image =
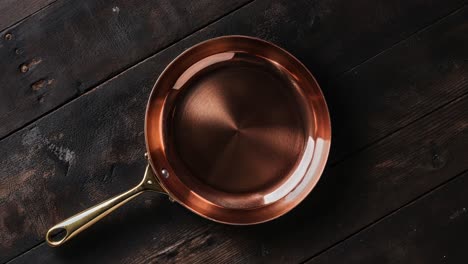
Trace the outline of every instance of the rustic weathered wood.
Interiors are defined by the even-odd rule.
[[[468,196],[466,192],[468,185],[468,173],[464,173],[451,182],[393,214],[369,228],[347,240],[307,263],[311,264],[326,263],[384,263],[466,263],[466,251],[468,243]]]
[[[172,52],[158,56],[155,60],[144,62],[145,67],[137,67],[87,94],[62,109],[42,119],[37,123],[2,141],[0,149],[0,175],[2,184],[0,190],[0,249],[2,262],[42,241],[46,230],[54,223],[90,205],[128,188],[140,180],[145,164],[144,153],[143,124],[145,101],[158,73],[173,57]],[[125,257],[127,252],[118,250],[127,246],[137,249],[140,242],[132,234],[147,238],[155,244],[168,247],[198,231],[195,227],[204,221],[176,205],[168,202],[166,197],[150,194],[140,198],[130,206],[126,206],[93,228],[99,230],[109,228],[107,233],[99,233],[105,240],[109,239],[117,243],[95,243],[101,240],[94,236],[86,238],[86,232],[81,238],[91,247],[84,250],[91,252],[100,249],[119,258]],[[124,228],[123,224],[134,227],[122,232],[122,240],[115,236],[116,231]],[[173,231],[170,226],[175,227],[182,233],[174,236],[166,232]],[[157,234],[150,232],[149,227],[153,230],[160,230]],[[82,256],[92,256],[93,252],[88,254]]]
[[[280,219],[257,227],[235,227],[216,225],[185,243],[156,254],[150,252],[136,259],[134,263],[144,263],[145,258],[155,258],[155,262],[187,263],[208,262],[213,258],[225,260],[232,258],[240,263],[298,263],[343,239],[378,219],[386,215],[463,171],[468,170],[468,158],[465,154],[468,140],[468,96],[405,128],[357,155],[350,158],[334,168],[327,171],[315,191],[294,211]],[[37,255],[47,254],[48,248],[38,249]],[[192,249],[188,252],[184,249],[188,245]],[[203,241],[212,241],[207,246]]]
[[[370,223],[465,169],[468,163],[466,152],[468,141],[467,135],[468,103],[466,99],[453,108],[439,111],[395,134],[360,154],[347,160],[327,173],[317,189],[298,210],[293,211],[290,218],[279,219],[277,224],[268,224],[264,227],[243,229],[216,227],[197,238],[209,237],[224,246],[214,246],[199,250],[191,256],[176,253],[184,247],[175,248],[170,252],[178,257],[177,261],[201,260],[224,252],[242,261],[287,262],[296,262],[314,254],[363,227],[363,223]],[[373,138],[390,133],[437,109],[442,105],[468,93],[468,77],[467,51],[464,47],[468,44],[467,34],[468,10],[465,8],[455,14],[346,74],[342,79],[325,87],[332,112],[334,131],[344,131],[350,134],[340,133],[334,137],[336,151],[334,155],[356,149],[356,145],[344,143],[346,138],[352,141],[355,136],[362,143],[365,136]],[[442,138],[447,134],[462,133],[452,138]],[[375,122],[379,129],[372,129]],[[348,123],[347,119],[352,119],[354,124]],[[170,255],[161,255],[161,260]]]
[[[78,262],[97,261],[115,262],[123,260],[127,263],[146,263],[150,261],[168,263],[214,262],[233,259],[239,262],[293,263],[362,228],[363,224],[379,218],[468,168],[468,158],[465,154],[468,140],[468,96],[464,96],[430,115],[410,125],[328,171],[314,193],[297,209],[280,219],[260,226],[236,227],[210,223],[208,227],[206,221],[187,213],[182,208],[155,200],[157,204],[135,204],[110,217],[91,232],[86,233],[63,248],[50,248],[44,244],[15,259],[14,263],[27,263],[34,259],[46,263],[58,263],[73,260]],[[37,137],[37,132],[25,132],[23,138]],[[67,186],[68,190],[79,189],[75,186]],[[73,177],[71,167],[67,176]],[[89,254],[76,254],[81,251]],[[173,244],[167,243],[168,237]]]
[[[344,158],[351,153],[380,139],[400,128],[436,109],[443,104],[468,92],[467,87],[468,65],[468,9],[464,8],[449,17],[392,49],[379,55],[378,59],[373,59],[348,73],[337,80],[332,80],[326,84],[325,93],[331,112],[333,127],[333,139],[331,161],[335,162]]]
[[[142,155],[144,148],[142,134],[144,108],[149,90],[162,68],[182,50],[201,40],[223,34],[239,33],[260,36],[281,44],[291,50],[312,69],[320,68],[319,80],[324,80],[324,89],[327,93],[354,90],[358,94],[380,84],[372,69],[359,70],[371,62],[374,68],[386,64],[389,57],[398,57],[393,74],[398,71],[401,62],[414,62],[404,56],[430,42],[436,43],[426,48],[429,58],[423,58],[436,65],[446,60],[446,53],[436,51],[442,47],[452,48],[457,58],[465,56],[466,30],[460,25],[466,12],[455,14],[437,25],[435,32],[447,32],[444,43],[437,35],[424,32],[357,68],[356,85],[334,83],[328,75],[346,70],[345,65],[352,65],[352,60],[365,60],[369,50],[355,50],[351,57],[342,57],[340,62],[332,65],[320,60],[321,48],[310,49],[313,33],[328,24],[309,25],[305,22],[309,15],[301,11],[311,7],[305,1],[292,4],[280,2],[269,7],[267,2],[258,1],[248,6],[129,70],[23,130],[0,142],[0,180],[5,183],[0,190],[0,206],[5,215],[1,236],[9,243],[2,250],[11,256],[41,241],[45,230],[53,223],[110,195],[123,190],[138,181],[144,166]],[[195,216],[179,206],[165,202],[158,196],[147,196],[144,204],[137,201],[112,215],[64,248],[52,249],[42,245],[16,260],[26,262],[33,260],[48,262],[74,261],[122,261],[137,263],[152,260],[184,260],[196,256],[222,259],[232,256],[245,261],[266,261],[297,260],[307,257],[408,200],[461,169],[463,156],[447,161],[444,144],[451,140],[456,143],[446,147],[458,153],[464,142],[456,134],[437,139],[440,126],[430,129],[423,137],[417,129],[432,127],[427,122],[440,120],[431,116],[405,129],[406,133],[395,134],[375,147],[327,173],[321,186],[305,203],[284,218],[261,226],[245,227],[228,227],[212,223]],[[399,115],[406,118],[406,125],[466,92],[466,79],[467,65],[463,63],[442,72],[431,71],[433,76],[418,75],[413,82],[419,92],[427,89],[430,97],[410,97],[408,102],[419,103],[430,99],[434,107],[397,108]],[[379,118],[371,112],[352,112],[354,101],[343,103],[331,96],[332,112],[338,109],[350,109],[342,118],[356,118],[355,114],[366,120],[378,120],[384,124],[377,132],[384,135],[400,128],[402,124],[395,123],[395,116]],[[393,40],[403,36],[384,23],[381,30],[374,28],[367,32],[368,24],[362,23],[352,28],[361,34],[348,42],[350,47],[367,39],[377,31],[395,35]],[[405,76],[395,77],[393,85],[382,86],[382,93],[397,93],[406,82]],[[353,211],[339,210],[342,217],[332,218],[333,206],[343,208],[348,204],[369,212],[358,215]],[[286,43],[292,29],[302,31],[310,46],[305,45],[299,37]],[[435,140],[434,147],[415,154],[412,150],[424,143],[422,139]],[[367,197],[381,199],[385,206],[374,211],[369,206]],[[327,222],[320,234],[316,232],[318,216],[328,217]],[[442,88],[457,91],[433,98],[429,93]],[[397,95],[378,99],[389,105],[396,105],[400,99]],[[372,168],[387,158],[395,158],[396,162],[384,168]],[[415,56],[416,66],[406,69],[417,73],[424,60]],[[390,42],[375,41],[372,49],[377,52]],[[363,145],[351,147],[341,144],[346,149],[336,152],[348,154]],[[365,131],[362,126],[350,127],[350,134]],[[401,189],[403,193],[397,200],[388,196]],[[410,171],[412,163],[420,165],[419,171]],[[407,180],[413,186],[407,190],[401,180]],[[341,12],[324,12],[320,15],[339,15]],[[445,112],[444,121],[454,114]],[[355,181],[342,175],[360,177]],[[351,223],[336,221],[345,217]],[[406,170],[413,177],[404,179]],[[337,31],[335,35],[338,39],[344,31]],[[22,220],[24,225],[20,227],[14,224]],[[407,163],[400,162],[404,158],[409,158]],[[375,80],[371,84],[361,80]],[[267,10],[258,16],[258,10]],[[418,85],[426,81],[431,85]],[[425,38],[415,42],[418,36]],[[400,146],[406,147],[400,154]],[[443,128],[455,130],[448,125]]]
[[[102,1],[88,0],[90,1],[60,1],[1,33],[0,46],[0,57],[2,61],[0,99],[0,138],[56,107],[141,60],[149,56],[251,0],[219,1],[205,0],[194,3],[167,0],[157,1],[132,0]]]
[[[52,3],[57,0],[24,0],[20,1],[14,0],[2,0],[0,3],[0,31],[2,31],[6,28],[32,14]]]
[[[1,41],[0,55],[6,68],[0,72],[3,87],[0,91],[0,138],[5,136],[129,66],[166,46],[228,11],[238,7],[248,0],[224,1],[198,1],[194,4],[188,4],[184,1],[121,1],[68,1],[60,2],[3,33],[12,35],[11,41]],[[264,3],[264,9],[257,9],[242,21],[232,25],[225,32],[249,33],[257,26],[257,36],[269,39],[286,46],[290,43],[297,43],[292,52],[302,55],[301,59],[315,62],[323,67],[311,67],[320,76],[332,76],[364,60],[460,6],[464,0],[430,0],[377,2],[365,0],[349,2],[338,0],[325,1],[288,3],[281,1]],[[322,51],[318,52],[299,53],[304,49]],[[275,18],[286,14],[293,14],[283,20]],[[40,61],[40,64],[31,65],[31,61]]]

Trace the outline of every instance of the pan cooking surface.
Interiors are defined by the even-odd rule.
[[[300,101],[291,77],[284,69],[265,59],[247,54],[236,54],[231,59],[202,67],[187,80],[180,89],[172,116],[172,135],[176,154],[188,172],[180,174],[180,178],[189,186],[195,181],[221,192],[240,194],[262,193],[279,187],[291,173],[299,161],[305,145],[305,130]]]

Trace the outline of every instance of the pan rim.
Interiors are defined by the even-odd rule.
[[[145,142],[148,155],[148,161],[152,169],[162,186],[173,199],[191,211],[208,219],[221,223],[237,225],[244,225],[261,223],[272,220],[281,216],[290,211],[303,201],[314,188],[321,177],[328,159],[331,143],[331,123],[328,108],[322,91],[318,83],[315,78],[305,65],[290,53],[282,48],[270,42],[255,37],[238,35],[228,35],[206,40],[197,44],[186,50],[173,59],[161,73],[153,87],[147,105],[145,115]],[[199,48],[211,43],[221,41],[234,41],[236,40],[242,40],[260,43],[270,47],[284,57],[301,69],[303,76],[314,90],[315,99],[321,104],[318,115],[314,108],[312,114],[316,123],[320,118],[320,128],[321,134],[314,139],[317,140],[319,136],[323,137],[321,144],[319,154],[316,146],[313,151],[313,155],[304,175],[300,182],[304,181],[307,174],[311,175],[304,189],[293,197],[283,197],[279,200],[260,208],[244,209],[221,208],[201,197],[196,198],[198,203],[198,207],[194,204],[189,202],[172,188],[160,172],[163,167],[160,158],[166,159],[165,153],[164,149],[156,150],[150,146],[149,119],[155,106],[154,99],[161,81],[176,64],[184,57],[195,49]],[[285,199],[290,199],[283,208],[272,208],[270,207]],[[224,210],[236,211],[239,216],[232,217],[235,212],[231,212],[228,217],[222,216],[223,214],[218,212]],[[161,130],[165,129],[162,122],[157,129]],[[260,217],[255,215],[255,211],[266,211],[263,213],[259,213]],[[317,163],[314,168],[311,168],[314,158]],[[162,107],[160,111],[164,109],[164,102],[158,102]],[[242,217],[242,215],[249,215],[249,217]],[[159,135],[162,142],[163,138]]]

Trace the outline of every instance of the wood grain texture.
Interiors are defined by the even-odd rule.
[[[468,198],[466,192],[468,185],[468,173],[464,173],[451,182],[427,195],[408,206],[399,210],[395,213],[355,236],[347,240],[307,263],[311,264],[330,263],[357,263],[361,264],[368,263],[413,263],[417,264],[444,263],[466,263],[466,250],[468,243]]]
[[[357,155],[348,159],[336,167],[328,170],[314,192],[296,209],[287,215],[275,221],[256,227],[233,227],[217,225],[192,240],[210,239],[215,242],[211,245],[206,245],[189,255],[184,254],[183,245],[159,256],[156,262],[186,263],[209,262],[211,258],[230,258],[239,263],[299,263],[363,228],[367,225],[388,214],[468,168],[468,158],[465,154],[468,140],[468,97],[465,98],[405,128]],[[42,255],[45,250],[37,253]]]
[[[145,1],[99,1],[61,2],[9,29],[2,35],[11,34],[11,40],[2,39],[0,54],[6,69],[0,73],[3,87],[0,92],[0,137],[3,137],[120,71],[184,36],[204,24],[245,2],[246,1],[198,1],[196,5],[185,5],[180,2],[166,1],[156,3]],[[334,76],[336,71],[342,71],[372,55],[451,11],[464,2],[460,0],[440,1],[395,1],[384,3],[362,0],[347,4],[340,0],[329,0],[306,3],[291,3],[285,8],[283,3],[265,3],[266,9],[258,10],[236,25],[230,25],[231,31],[242,33],[244,27],[259,26],[258,35],[286,45],[290,42],[300,43],[299,49],[321,50],[321,52],[304,54],[302,58],[319,62],[327,67],[311,68],[321,76]],[[297,13],[283,21],[274,17],[293,10]],[[289,31],[279,34],[275,32],[278,22],[285,23],[281,27]],[[366,31],[365,38],[355,37],[361,33],[360,29]],[[278,35],[288,33],[288,38],[278,39]],[[419,10],[417,16],[413,14],[413,10]],[[365,15],[355,16],[360,13]]]
[[[43,8],[56,1],[57,0],[23,0],[19,1],[15,0],[2,0],[0,3],[0,31],[1,31],[15,23],[16,23]]]
[[[432,111],[444,104],[467,93],[468,59],[468,49],[464,48],[468,45],[468,8],[464,8],[391,49],[370,60],[337,79],[333,80],[326,84],[325,95],[329,103],[333,126],[333,141],[331,153],[331,162],[336,162],[384,137]]]
[[[0,191],[0,209],[5,212],[1,235],[6,238],[7,246],[0,249],[12,256],[41,241],[47,228],[57,221],[123,190],[139,180],[144,167],[143,119],[145,105],[150,88],[165,65],[183,50],[202,40],[225,34],[244,34],[262,37],[280,44],[292,51],[323,80],[325,93],[339,93],[347,88],[359,94],[381,84],[372,69],[387,64],[388,58],[397,57],[392,71],[397,72],[403,62],[416,64],[407,69],[407,74],[416,73],[425,60],[403,56],[421,48],[434,55],[426,59],[436,64],[445,61],[447,54],[438,50],[442,47],[452,47],[457,58],[465,56],[466,27],[453,25],[464,25],[465,10],[436,25],[438,32],[448,31],[445,42],[429,30],[422,33],[370,61],[374,67],[360,71],[367,63],[356,68],[355,87],[347,83],[334,82],[331,76],[335,76],[369,56],[369,48],[357,50],[350,56],[343,55],[335,64],[329,64],[322,53],[332,53],[324,43],[320,50],[320,33],[330,29],[328,23],[310,24],[304,23],[314,11],[321,15],[323,20],[339,20],[344,11],[323,12],[304,0],[296,3],[257,1],[128,70],[49,115],[0,142],[1,181],[8,183]],[[283,218],[264,225],[248,227],[232,227],[215,224],[195,216],[177,205],[168,203],[160,196],[146,196],[117,212],[62,248],[54,249],[42,245],[15,260],[20,263],[35,260],[48,263],[93,261],[102,262],[122,261],[132,263],[212,259],[220,261],[230,258],[243,262],[266,262],[297,261],[308,257],[401,205],[462,169],[464,156],[457,156],[449,162],[444,149],[457,153],[463,145],[463,131],[438,139],[440,127],[428,129],[428,134],[421,135],[419,129],[431,128],[433,119],[426,119],[402,134],[396,134],[376,147],[328,172],[320,186],[301,206]],[[465,93],[468,89],[466,81],[467,65],[463,63],[442,71],[429,71],[435,75],[427,76],[419,75],[413,82],[418,89],[436,90],[446,86],[447,95],[432,98],[433,107],[400,108],[398,114],[407,119],[405,124],[395,123],[395,116],[382,116],[379,133],[383,135],[392,132]],[[392,41],[398,41],[404,34],[394,32],[393,24],[381,23],[369,30],[369,24],[359,22],[351,28],[360,34],[345,42],[350,48],[378,33],[394,35]],[[352,111],[354,102],[343,104],[334,97],[326,96],[334,111],[348,112],[342,118],[377,120],[373,112]],[[382,93],[388,94],[397,93],[408,82],[397,74],[393,85],[382,86]],[[336,153],[350,154],[371,141],[361,141],[360,145],[341,144]],[[397,105],[400,99],[397,95],[378,99],[387,105]],[[392,43],[374,41],[371,49],[377,52]],[[407,10],[402,8],[402,2],[397,16],[409,13],[415,2],[408,3]],[[387,158],[396,162],[382,169],[376,166]],[[364,131],[362,126],[349,127],[351,135]],[[427,98],[409,97],[408,102],[421,103]],[[303,38],[289,38],[292,32],[303,31]],[[338,26],[334,35],[338,40],[343,32]],[[416,18],[409,27],[422,26]],[[14,225],[20,218],[25,224],[21,227]],[[434,147],[421,139],[434,140]],[[420,165],[415,172],[410,170],[415,163]],[[420,146],[426,148],[417,153],[412,152]],[[346,208],[362,210],[359,215]],[[346,120],[336,119],[334,126]],[[335,4],[345,10],[350,6]],[[370,138],[380,136],[368,132]],[[316,232],[320,223],[324,230]],[[431,86],[420,85],[428,80]],[[412,186],[405,189],[405,180]],[[378,207],[377,200],[386,206]],[[399,160],[407,157],[408,163]],[[404,177],[407,170],[411,177]],[[396,192],[398,199],[391,199]],[[346,45],[339,49],[349,50]]]
[[[468,168],[468,158],[465,154],[468,137],[468,96],[464,96],[430,115],[410,125],[328,171],[314,193],[294,211],[280,219],[259,226],[237,227],[210,223],[187,212],[175,204],[161,203],[161,197],[155,197],[145,203],[136,203],[111,216],[90,231],[61,248],[51,248],[44,244],[15,259],[14,263],[27,263],[34,259],[43,263],[56,263],[74,261],[78,263],[93,261],[110,263],[123,260],[127,263],[146,263],[150,261],[158,263],[185,263],[200,262],[217,263],[228,260],[240,263],[284,263],[296,262],[358,230],[372,219],[377,219]],[[68,186],[72,192],[78,186]],[[126,180],[123,175],[115,181]],[[84,250],[87,254],[76,254]]]
[[[2,261],[42,241],[46,230],[52,224],[79,210],[119,192],[139,182],[145,165],[144,152],[143,125],[145,102],[158,73],[173,57],[169,53],[154,61],[145,63],[146,67],[138,67],[81,97],[61,110],[45,117],[37,123],[2,141],[0,153],[0,175],[2,184],[0,189],[1,235],[0,254]],[[94,227],[112,227],[108,233],[100,233],[103,238],[120,241],[121,245],[110,243],[107,250],[92,241],[98,241],[95,236],[88,240],[89,246],[101,249],[104,254],[109,254],[117,248],[124,248],[137,238],[132,233],[148,238],[156,244],[169,246],[193,232],[184,228],[200,221],[175,204],[168,203],[166,197],[146,195],[138,198],[131,206],[127,206],[109,218],[105,226],[106,220]],[[118,227],[119,222],[136,228],[128,230],[127,236],[123,233],[122,239],[114,239],[115,231],[125,227]],[[165,230],[175,223],[185,235],[172,238]],[[145,230],[150,227],[154,230],[159,230],[157,237]],[[111,253],[120,258],[125,256],[126,251]],[[181,219],[172,219],[177,215]],[[88,248],[88,253],[95,250]],[[140,220],[142,216],[147,222]],[[82,235],[86,242],[86,234]],[[146,216],[139,215],[146,212]]]
[[[204,0],[191,3],[184,1],[148,1],[138,0],[100,1],[90,0],[88,1],[61,1],[12,27],[0,34],[0,57],[2,61],[0,99],[0,138],[61,104],[145,58],[240,6],[250,0],[220,1]]]
[[[268,226],[262,231],[254,232],[257,228],[249,229],[240,235],[236,229],[222,228],[205,232],[204,237],[215,237],[216,245],[230,243],[225,247],[208,247],[189,258],[181,254],[176,261],[205,260],[223,251],[241,262],[297,262],[315,254],[333,243],[360,229],[365,222],[369,223],[391,211],[437,185],[466,168],[468,163],[464,154],[468,141],[466,134],[467,116],[456,116],[467,111],[465,100],[457,111],[451,109],[444,111],[444,116],[434,116],[423,125],[411,126],[378,144],[378,148],[351,158],[325,175],[318,188],[288,221],[279,218],[280,224]],[[362,65],[344,76],[331,87],[324,87],[332,113],[334,130],[348,132],[334,135],[334,147],[338,149],[331,157],[336,158],[338,153],[349,152],[355,149],[356,145],[344,143],[346,138],[351,141],[362,133],[357,142],[373,142],[364,137],[372,138],[390,133],[437,109],[441,106],[468,92],[468,77],[467,52],[467,19],[468,9],[462,10]],[[461,137],[444,141],[440,136],[444,133],[456,133],[461,129],[465,130]],[[419,134],[436,125],[440,125],[436,134]],[[234,234],[243,238],[235,242],[228,238]],[[458,123],[453,128],[445,125],[451,122]],[[378,126],[385,124],[378,129],[371,129],[375,122]],[[347,119],[355,121],[353,126]],[[236,255],[236,247],[241,247]],[[461,166],[454,170],[452,166]]]

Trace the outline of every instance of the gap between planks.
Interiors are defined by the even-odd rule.
[[[0,138],[0,144],[5,139],[46,116],[58,110],[64,106],[72,102],[82,96],[93,91],[102,85],[113,79],[115,79],[129,70],[143,63],[147,60],[156,55],[165,51],[179,42],[188,38],[211,25],[255,2],[255,0],[251,0],[243,4],[231,11],[201,26],[185,36],[172,42],[153,53],[118,71],[110,73],[108,78],[96,84],[96,85],[85,92],[67,100],[39,116],[29,121],[8,133],[4,136]],[[342,72],[337,75],[337,79],[350,72],[356,68],[375,58],[381,54],[407,40],[413,36],[428,29],[430,27],[455,14],[468,4],[466,3],[456,8],[448,14],[434,21],[411,33],[406,37],[383,49],[375,55],[373,55],[347,70]],[[354,155],[357,152],[350,152],[350,156]],[[374,141],[370,144],[376,143]],[[382,138],[377,139],[381,140]]]
[[[0,138],[0,145],[2,141],[32,124],[50,114],[53,113],[68,104],[79,98],[83,95],[93,92],[93,91],[109,81],[114,79],[143,63],[147,60],[160,53],[170,48],[179,42],[186,39],[209,26],[247,6],[256,0],[252,0],[245,3],[225,14],[219,17],[214,19],[203,25],[195,29],[183,37],[176,40],[162,47],[153,53],[141,59],[136,61],[128,66],[123,68],[122,69],[108,74],[108,78],[99,82],[87,91],[69,99],[59,104],[55,107],[47,111],[35,118],[29,121],[8,133]]]
[[[413,124],[422,119],[455,102],[459,100],[461,100],[468,95],[468,91],[459,96],[440,105],[436,107],[430,111],[422,115],[411,121],[407,124],[392,131],[391,131],[383,136],[361,147],[356,150],[351,152],[347,155],[346,155],[342,158],[334,162],[329,165],[331,168],[335,167],[349,158],[357,154],[362,152],[388,137],[399,132],[401,130]]]
[[[349,235],[326,248],[318,252],[312,256],[300,262],[301,264],[305,264],[309,262],[320,255],[329,251],[336,247],[342,243],[358,235],[362,232],[377,225],[388,218],[393,216],[393,215],[397,214],[402,210],[410,206],[431,195],[441,189],[447,184],[456,180],[467,173],[468,169],[466,169],[453,177],[441,183],[435,187],[425,192],[418,196],[414,199],[406,203],[399,208],[394,210],[387,214],[379,218]]]
[[[394,130],[389,132],[382,136],[349,153],[345,155],[340,159],[327,166],[334,167],[350,157],[364,151],[373,145],[386,138],[396,133],[402,129],[435,112],[441,109],[455,101],[467,95],[468,92],[446,102],[441,105],[437,106],[432,110],[422,115],[411,121],[407,124]],[[450,17],[455,15],[468,5],[464,4],[445,16],[436,20],[430,24],[414,32],[406,38],[403,39],[395,43],[389,47],[377,53],[376,55],[372,56],[353,67],[339,74],[338,75],[337,79],[341,78],[348,74],[360,66],[366,63],[371,61],[380,55],[393,48],[405,42],[411,38],[415,35],[419,34],[426,31],[430,28],[442,22]]]
[[[60,0],[55,0],[42,7],[30,14],[29,14],[10,24],[1,29],[0,30],[0,35],[3,35],[3,33],[8,31],[10,29],[8,28],[14,27],[24,21],[30,17],[35,15],[40,12],[41,12],[52,5],[58,2]]]
[[[37,248],[43,245],[44,243],[45,245],[45,240],[44,240],[40,242],[23,252],[18,254],[5,262],[4,264],[6,264],[10,263],[16,259],[17,258],[23,255],[28,253],[28,252],[32,251]]]

